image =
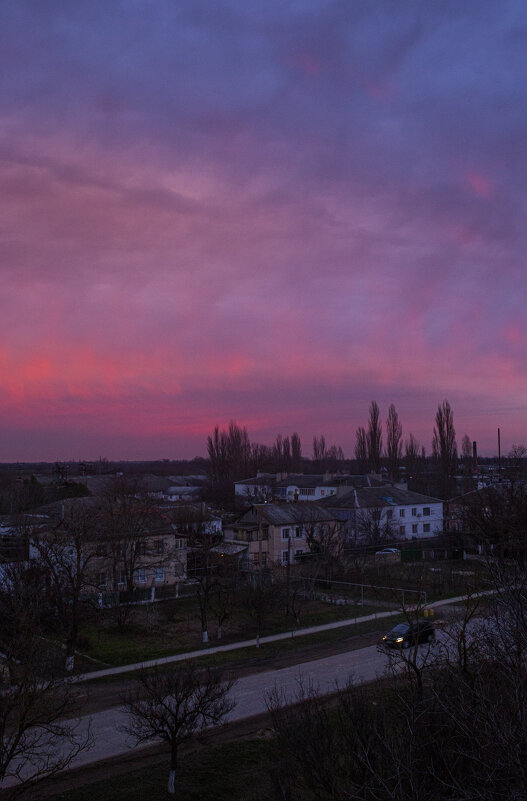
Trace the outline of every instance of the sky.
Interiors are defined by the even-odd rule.
[[[278,434],[300,433],[305,455],[311,455],[312,436],[322,434],[352,457],[357,426],[367,424],[369,402],[377,400],[384,420],[393,402],[404,426],[430,451],[435,411],[445,397],[452,405],[458,441],[467,433],[483,455],[497,453],[497,427],[501,428],[502,451],[526,440],[527,384],[526,357],[527,5],[520,0],[333,0],[0,0],[0,460],[189,458],[205,454],[206,435],[232,419],[247,427],[251,439],[269,444]]]

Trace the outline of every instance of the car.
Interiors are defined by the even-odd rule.
[[[392,547],[388,547],[376,552],[376,555],[391,554],[400,554],[400,550],[398,548]]]
[[[435,630],[433,625],[430,620],[420,619],[419,620],[401,623],[397,625],[382,637],[382,644],[388,647],[393,647],[406,648],[423,643],[432,643],[435,638]]]
[[[381,550],[375,552],[375,559],[388,559],[395,560],[401,556],[401,553],[399,549],[394,547],[388,547]]]

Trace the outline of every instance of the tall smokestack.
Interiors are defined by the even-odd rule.
[[[473,440],[473,463],[474,469],[477,469],[477,463],[478,465],[477,458],[477,442]]]
[[[498,428],[498,464],[499,470],[501,473],[501,445],[500,432],[500,428]]]

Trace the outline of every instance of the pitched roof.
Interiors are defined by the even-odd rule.
[[[390,485],[390,486],[358,488],[340,497],[331,496],[319,502],[329,508],[362,508],[404,506],[431,503],[443,503],[440,499],[403,489]]]
[[[272,525],[291,525],[303,523],[320,522],[336,519],[331,509],[325,508],[319,504],[303,503],[297,504],[265,504],[253,505],[249,511],[239,518],[238,523],[253,522],[258,516],[264,521]]]

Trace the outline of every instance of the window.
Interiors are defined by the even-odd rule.
[[[126,574],[124,571],[120,571],[118,579],[118,585],[125,585],[126,583]]]
[[[316,488],[303,488],[301,489],[300,490],[300,495],[305,495],[310,496],[315,495],[316,490],[314,489]]]
[[[175,541],[175,548],[178,549],[183,549],[185,546],[185,539],[181,538],[176,538]]]
[[[304,550],[302,549],[295,549],[295,558],[296,558],[303,555],[304,554]]]
[[[156,554],[160,555],[163,554],[164,548],[164,541],[162,540],[156,540],[155,543],[155,550]]]
[[[429,523],[425,523],[424,525],[423,523],[423,532],[426,533],[430,532],[431,528],[430,524]]]
[[[156,567],[158,568],[155,568],[155,581],[158,582],[163,582],[165,578],[165,573],[164,568],[160,567]]]
[[[399,510],[399,514],[400,518],[404,518],[405,516],[405,509],[403,508]]]
[[[302,536],[302,531],[301,527],[297,526],[296,528],[295,526],[295,538],[301,538]]]
[[[423,516],[430,516],[430,507],[424,507],[423,510]]]
[[[145,556],[146,554],[146,543],[144,542],[140,542],[136,544],[137,554],[140,556]]]
[[[287,564],[289,560],[289,552],[287,549],[286,551],[282,551],[282,564]]]
[[[291,535],[291,529],[288,527],[284,528],[282,528],[282,540],[288,540]]]
[[[418,524],[412,524],[412,532],[413,534],[417,534],[418,532]]]
[[[146,570],[145,568],[141,568],[136,571],[136,580],[138,584],[145,584],[146,582]]]
[[[399,533],[404,536],[406,532],[405,531],[405,526],[403,525],[399,527]]]
[[[391,509],[387,510],[386,515],[387,520],[392,520],[393,518],[393,511],[394,510]]]
[[[412,516],[415,517],[417,516],[417,508],[412,508]]]

